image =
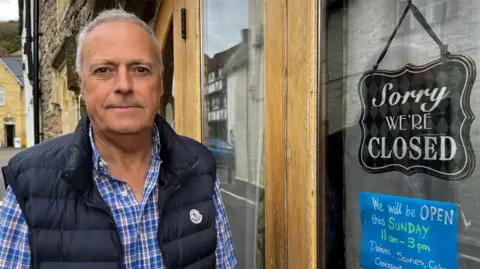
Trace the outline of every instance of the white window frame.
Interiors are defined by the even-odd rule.
[[[5,100],[5,88],[2,86],[0,86],[0,96],[2,96],[2,98],[0,98],[0,106],[5,106],[6,101]]]

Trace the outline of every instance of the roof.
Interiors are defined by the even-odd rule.
[[[19,50],[15,52],[10,54],[10,56],[22,56],[23,53],[22,50]]]
[[[0,57],[0,63],[3,63],[10,72],[11,73],[16,77],[18,83],[22,86],[24,85],[23,64],[22,60],[22,56],[6,56],[4,57]]]
[[[243,65],[244,64],[248,63],[249,55],[249,48],[248,44],[244,43],[241,43],[236,51],[232,54],[230,58],[226,64],[224,72],[229,73],[234,72],[235,69]]]
[[[208,60],[207,64],[208,68],[209,71],[214,69],[227,63],[230,58],[236,51],[239,47],[240,45],[238,44],[234,46],[221,52],[217,53],[211,58],[207,59]]]

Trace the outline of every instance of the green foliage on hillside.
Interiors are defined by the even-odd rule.
[[[10,21],[6,22],[0,22],[0,55],[5,49],[7,53],[13,53],[19,50],[20,50],[20,36],[18,32],[18,22],[16,21]]]

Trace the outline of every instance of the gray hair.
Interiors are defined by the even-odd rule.
[[[107,22],[118,21],[123,21],[130,22],[134,23],[142,28],[151,38],[156,48],[158,61],[159,61],[159,71],[162,75],[164,67],[162,59],[161,50],[157,40],[155,34],[149,25],[135,15],[127,12],[121,9],[111,9],[102,12],[93,20],[86,25],[83,29],[78,36],[77,42],[76,61],[76,70],[79,75],[81,75],[81,71],[82,49],[83,43],[88,34],[95,28],[100,25]]]

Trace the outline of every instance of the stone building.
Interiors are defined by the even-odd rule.
[[[41,140],[47,140],[74,131],[79,114],[83,108],[79,104],[79,88],[75,79],[75,73],[76,37],[84,25],[104,9],[122,6],[128,12],[134,13],[147,22],[151,23],[159,1],[153,0],[118,1],[108,0],[42,0],[39,7],[40,23],[39,53],[40,57],[40,86],[41,95],[40,132],[44,134]]]
[[[0,147],[14,147],[16,138],[20,139],[21,142],[21,146],[25,146],[26,141],[25,132],[25,110],[23,109],[25,100],[24,91],[24,84],[21,60],[21,56],[5,56],[0,58],[0,119],[2,123],[0,126]]]

